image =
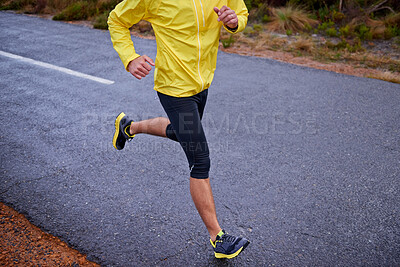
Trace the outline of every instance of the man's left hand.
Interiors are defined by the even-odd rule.
[[[222,21],[224,25],[228,26],[228,27],[233,29],[237,27],[238,25],[238,19],[236,14],[235,11],[224,5],[219,9],[216,7],[214,7],[214,10],[218,16],[218,21]]]

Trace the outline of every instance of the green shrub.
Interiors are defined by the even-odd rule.
[[[317,13],[319,20],[323,22],[328,21],[331,19],[331,10],[326,6],[319,8],[317,12]]]
[[[114,9],[117,4],[121,2],[121,0],[107,0],[109,1],[102,2],[101,1],[99,5],[98,3],[98,13],[103,14],[105,12],[109,12]]]
[[[108,28],[107,19],[108,21],[109,11],[107,11],[102,14],[96,17],[95,21],[93,25],[94,28],[97,29],[102,29],[107,30]]]
[[[261,3],[263,4],[259,4],[253,16],[250,16],[250,19],[254,20],[254,19],[258,21],[262,21],[266,15],[268,17],[270,10],[267,4],[265,3]]]
[[[248,25],[248,27],[247,25],[243,31],[243,34],[250,37],[250,36],[254,36],[258,34],[257,33],[253,28],[252,26]]]
[[[397,64],[391,64],[388,68],[390,71],[395,72],[400,72],[400,66]]]
[[[262,25],[258,24],[254,24],[253,27],[253,29],[257,32],[261,32],[263,29]]]
[[[289,29],[286,30],[286,35],[290,36],[291,35],[293,34],[293,31]]]
[[[385,25],[388,26],[395,26],[400,27],[400,12],[399,12],[395,14],[391,14],[384,18]]]
[[[326,21],[328,22],[324,22],[318,25],[318,30],[322,31],[326,31],[329,27],[330,28],[334,27],[334,22],[330,21]]]
[[[400,37],[398,36],[394,38],[394,42],[396,46],[400,49]]]
[[[251,0],[244,0],[246,6],[248,10],[251,10],[253,7],[252,3],[254,2]]]
[[[262,22],[265,23],[271,21],[271,18],[266,14],[265,14],[262,19]]]
[[[332,37],[336,37],[337,35],[337,30],[333,27],[329,28],[324,32],[329,36]]]
[[[307,32],[311,32],[313,28],[312,27],[309,23],[305,23],[304,28]]]
[[[345,17],[345,15],[341,12],[337,12],[339,11],[334,10],[332,16],[333,21],[337,22],[337,23],[342,21]]]
[[[314,13],[310,13],[308,17],[314,20],[318,21],[319,20],[318,16]]]
[[[386,28],[384,32],[384,38],[386,39],[390,39],[397,36],[400,36],[400,28],[399,28],[396,26],[390,26],[386,27]]]
[[[340,36],[347,37],[349,37],[351,34],[350,26],[348,25],[344,26],[339,29]]]
[[[388,40],[392,38],[393,36],[394,38],[393,30],[392,32],[391,27],[386,27],[384,33],[384,39]]]
[[[65,14],[62,12],[60,12],[60,13],[52,17],[54,18],[51,19],[60,21],[64,20],[67,20]]]
[[[324,1],[318,0],[298,0],[280,1],[275,0],[274,3],[279,2],[283,2],[296,5],[300,5],[303,6],[309,10],[317,10],[323,7],[325,8],[329,5],[335,4],[335,0],[322,0]]]
[[[328,47],[329,48],[336,51],[345,49],[350,52],[352,53],[365,50],[362,46],[361,44],[361,40],[358,38],[356,38],[356,39],[352,41],[352,44],[347,41],[344,39],[342,39],[339,43],[335,44],[329,41],[326,43]]]
[[[96,14],[97,10],[92,6],[94,5],[89,5],[89,3],[85,1],[80,1],[70,5],[65,9],[55,16],[54,15],[53,20],[84,20]]]
[[[362,24],[357,27],[356,28],[357,36],[362,40],[371,40],[372,38],[372,34],[369,27],[368,27],[364,24]]]
[[[346,48],[350,53],[352,53],[360,51],[364,51],[365,50],[362,46],[361,41],[359,38],[357,38],[353,41],[355,42],[352,44],[347,43]]]
[[[224,48],[227,48],[231,46],[235,41],[233,38],[233,37],[232,33],[228,39],[221,39],[221,41],[223,45]]]
[[[342,58],[342,54],[339,52],[335,54],[334,57],[337,61],[338,60]]]
[[[36,4],[36,0],[15,0],[7,2],[5,1],[0,1],[0,10],[20,10],[27,6],[35,6]]]
[[[345,49],[348,44],[346,41],[347,40],[342,39],[339,43],[335,44],[329,41],[328,40],[326,44],[327,46],[327,47],[336,51],[339,50]]]

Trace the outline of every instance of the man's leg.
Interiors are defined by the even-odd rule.
[[[209,179],[197,179],[190,177],[190,192],[194,203],[204,223],[207,228],[211,238],[214,242],[217,235],[221,230],[217,219],[215,206]],[[131,123],[130,132],[131,135],[135,134],[144,133],[153,135],[157,136],[166,137],[166,129],[170,122],[168,118],[162,117],[159,117]]]
[[[190,192],[194,203],[209,233],[212,245],[217,258],[229,258],[236,257],[250,242],[246,239],[230,235],[221,229],[217,219],[215,205],[209,179],[208,173],[210,166],[208,147],[201,123],[201,120],[207,95],[207,91],[190,98],[178,98],[166,96],[159,93],[160,101],[168,115],[169,119],[160,117],[142,121],[133,122],[127,118],[123,112],[116,118],[116,131],[113,142],[115,147],[119,150],[123,149],[125,143],[125,139],[133,138],[134,134],[145,133],[168,138],[175,141],[179,141],[188,159],[191,171],[190,184]]]
[[[144,133],[148,134],[162,137],[166,137],[166,129],[167,127],[170,123],[169,119],[164,117],[156,117],[158,118],[153,118],[146,120],[134,122],[133,121],[130,127],[130,135]]]
[[[218,233],[222,230],[218,222],[216,212],[215,205],[211,188],[209,178],[205,179],[197,179],[190,177],[190,192],[194,203],[210,235],[211,240],[214,242]]]
[[[217,219],[215,206],[212,192],[209,180],[209,178],[205,179],[197,179],[190,177],[190,192],[194,203],[210,235],[210,237],[214,242],[217,235],[221,230]],[[134,122],[131,124],[130,131],[131,135],[135,134],[144,133],[153,135],[157,136],[166,137],[166,129],[170,122],[168,118],[162,117],[157,117],[146,120]]]
[[[247,239],[231,235],[222,230],[218,222],[216,212],[214,201],[209,179],[209,171],[210,167],[209,150],[203,128],[201,123],[201,119],[207,96],[207,91],[203,92],[189,98],[175,98],[159,94],[160,100],[172,124],[167,126],[166,133],[169,138],[179,141],[188,159],[190,170],[190,192],[194,203],[209,233],[214,252],[216,258],[231,258],[235,257],[245,249],[249,243]]]
[[[171,122],[166,131],[166,133],[170,139],[177,141],[178,139],[188,159],[191,170],[190,185],[190,191],[194,204],[208,231],[212,240],[215,241],[217,235],[221,230],[217,218],[214,201],[208,175],[210,164],[208,147],[202,126],[201,121],[207,96],[207,92],[203,92],[195,96],[188,98],[176,98],[159,94],[160,100]]]

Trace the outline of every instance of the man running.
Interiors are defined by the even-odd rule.
[[[183,1],[171,0],[125,0],[116,6],[109,16],[108,23],[112,42],[115,49],[118,53],[127,71],[140,80],[149,74],[151,66],[155,66],[154,79],[155,89],[168,118],[161,117],[140,121],[134,121],[128,118],[124,113],[120,113],[115,120],[115,132],[113,140],[114,147],[118,150],[124,149],[126,141],[130,141],[136,134],[144,133],[168,138],[179,142],[185,153],[190,167],[190,192],[195,205],[209,233],[211,242],[216,258],[232,258],[238,255],[249,243],[247,239],[230,235],[221,229],[217,219],[214,201],[209,179],[210,160],[208,146],[201,122],[207,98],[208,90],[213,78],[216,65],[221,25],[230,33],[236,33],[241,31],[246,27],[248,12],[243,0],[187,0]],[[157,47],[156,63],[149,56],[136,54],[131,38],[129,28],[141,20],[145,20],[151,23],[156,37]]]

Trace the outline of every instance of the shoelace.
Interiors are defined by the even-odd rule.
[[[237,237],[227,234],[223,234],[221,238],[223,241],[224,242],[232,243],[235,239]]]

